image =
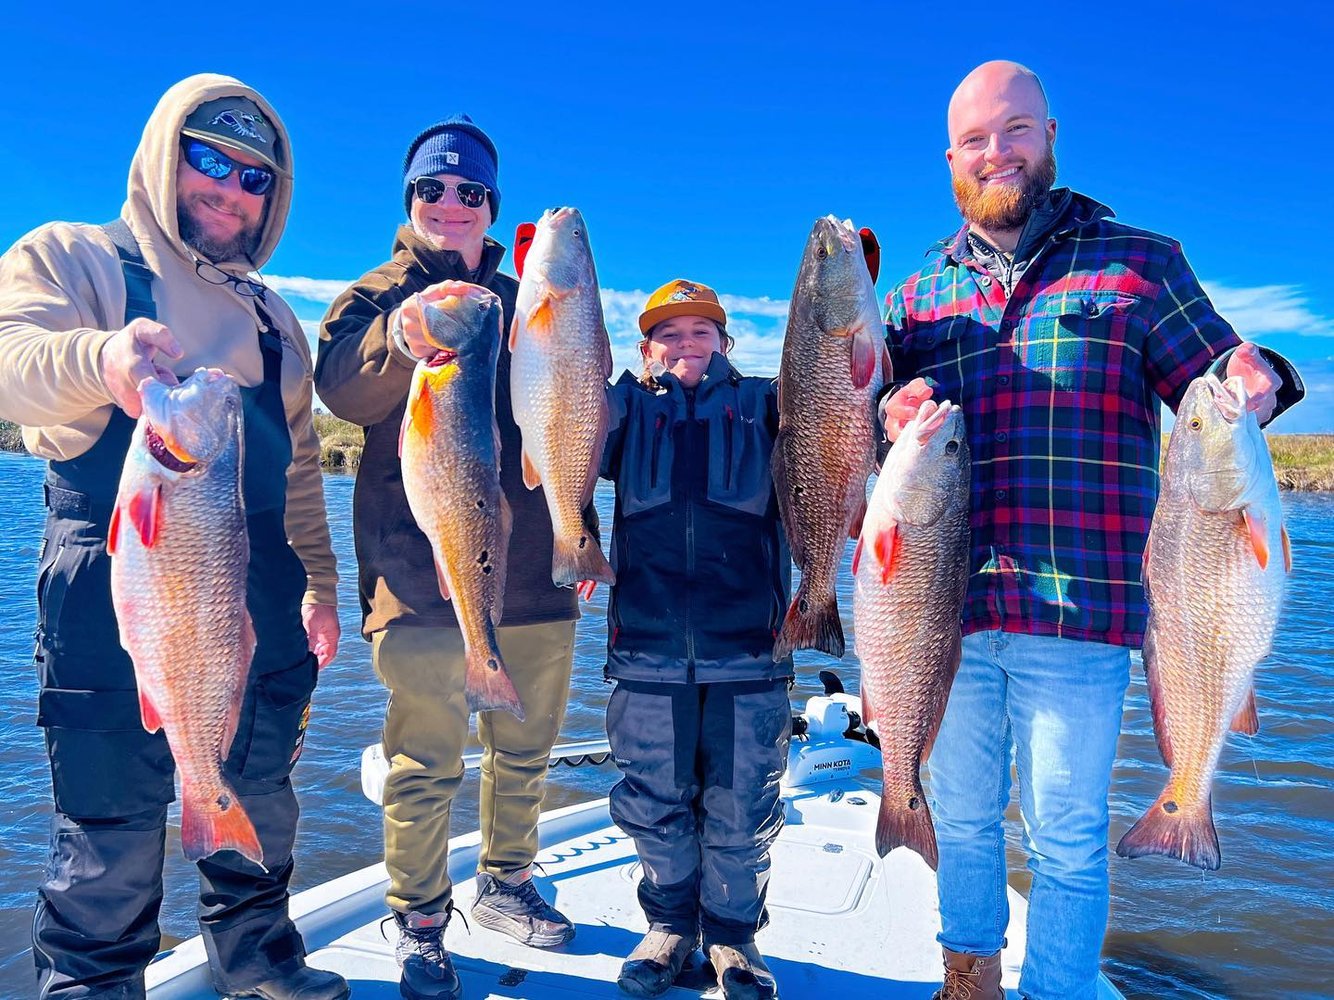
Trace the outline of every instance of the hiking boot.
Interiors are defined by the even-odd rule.
[[[540,896],[532,880],[530,871],[526,869],[503,880],[483,871],[477,875],[477,895],[471,910],[473,918],[482,926],[508,935],[526,945],[541,948],[555,947],[571,940],[576,933],[573,924]]]
[[[400,995],[407,1000],[460,1000],[462,993],[461,983],[456,973],[450,956],[443,946],[443,935],[452,911],[452,906],[444,913],[430,915],[413,912],[405,914],[394,911],[393,916],[399,930],[399,935],[395,950],[395,958],[401,970]]]
[[[754,942],[736,945],[712,944],[706,952],[713,966],[725,1000],[777,1000],[778,994],[775,980]]]
[[[943,949],[945,970],[943,987],[933,995],[932,1000],[1004,1000],[1005,995],[1001,985],[1001,969],[1000,952],[985,956],[974,955]]]
[[[660,996],[670,988],[689,957],[699,945],[698,933],[689,936],[671,931],[659,924],[653,924],[645,936],[622,965],[617,982],[620,989],[631,996],[648,998]]]
[[[254,998],[261,1000],[344,1000],[350,996],[350,989],[345,979],[336,973],[312,968],[302,965],[293,972],[278,976],[252,987],[246,992],[228,994],[235,1000]]]

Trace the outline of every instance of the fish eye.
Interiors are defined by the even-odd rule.
[[[1202,426],[1202,421],[1199,417],[1195,417],[1190,420],[1188,425],[1191,430],[1199,430]]]
[[[956,440],[950,440],[945,447],[946,454],[953,455],[959,451],[959,442]]]
[[[828,252],[823,244],[819,244],[817,247],[817,257],[820,259],[824,259],[828,256]]]

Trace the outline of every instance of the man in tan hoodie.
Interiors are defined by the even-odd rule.
[[[52,222],[23,237],[0,260],[0,417],[22,424],[27,449],[50,462],[44,492],[48,513],[38,577],[38,718],[50,757],[54,802],[51,857],[35,910],[33,947],[40,997],[144,997],[144,970],[158,948],[167,811],[174,794],[174,763],[164,735],[143,729],[131,659],[121,650],[110,594],[106,533],[120,472],[139,405],[137,385],[148,376],[170,383],[202,366],[224,368],[242,387],[245,432],[243,481],[250,546],[248,602],[258,640],[235,738],[224,770],[260,836],[265,868],[228,849],[201,859],[200,923],[216,987],[225,994],[279,1000],[334,1000],[349,995],[342,977],[305,966],[305,945],[286,911],[298,809],[289,774],[302,746],[316,673],[337,651],[336,579],[312,418],[312,361],[301,327],[288,306],[252,275],[270,256],[284,228],[291,197],[291,154],[285,126],[258,92],[227,76],[192,75],[169,90],[154,110],[132,162],[126,203],[117,222],[103,226]]]

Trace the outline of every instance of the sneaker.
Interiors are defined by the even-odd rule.
[[[400,932],[395,949],[395,958],[401,970],[400,993],[405,1000],[461,1000],[462,988],[450,956],[443,946],[443,935],[452,911],[452,907],[445,913],[430,915],[413,912],[405,914],[394,911],[393,916]]]
[[[486,872],[477,874],[478,892],[471,911],[474,919],[484,927],[507,934],[525,945],[542,948],[556,947],[574,938],[575,929],[572,923],[540,896],[527,869],[502,880]]]

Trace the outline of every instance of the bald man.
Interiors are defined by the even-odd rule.
[[[989,62],[969,73],[949,101],[947,159],[963,227],[939,244],[928,264],[888,296],[887,333],[897,379],[881,411],[891,441],[926,398],[950,399],[964,406],[972,458],[971,570],[963,614],[963,655],[930,763],[931,803],[939,845],[939,887],[945,969],[941,1000],[1001,999],[1000,960],[1008,918],[1003,818],[1011,794],[1010,757],[1014,753],[1033,880],[1020,993],[1032,1000],[1094,998],[1108,907],[1108,792],[1129,672],[1129,650],[1142,644],[1148,612],[1139,570],[1157,491],[1160,400],[1175,410],[1191,380],[1210,369],[1245,376],[1262,422],[1302,397],[1301,381],[1285,359],[1242,341],[1214,310],[1174,239],[1111,221],[1111,209],[1069,189],[1054,188],[1056,123],[1037,75],[1013,62]]]

